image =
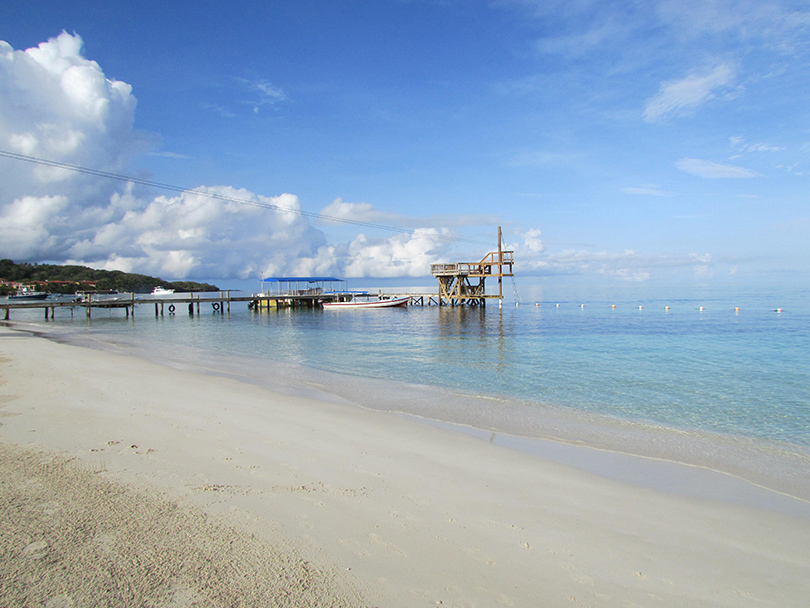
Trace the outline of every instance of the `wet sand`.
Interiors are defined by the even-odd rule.
[[[95,604],[174,606],[192,605],[425,606],[762,606],[802,606],[810,594],[810,519],[625,483],[393,413],[370,411],[347,403],[283,394],[237,380],[166,367],[132,357],[60,344],[0,327],[0,516],[0,590],[13,606],[92,606],[87,597],[103,597]]]

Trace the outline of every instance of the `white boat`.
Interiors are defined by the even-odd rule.
[[[324,308],[335,309],[350,309],[383,308],[406,307],[410,298],[405,297],[389,299],[367,300],[353,299],[349,301],[341,302],[323,302]]]
[[[161,296],[170,295],[175,293],[175,289],[166,289],[159,286],[154,288],[150,295],[157,296]]]
[[[75,295],[76,302],[85,302],[109,300],[110,301],[118,299],[120,294],[117,290],[112,289],[108,290],[97,290],[77,291]]]

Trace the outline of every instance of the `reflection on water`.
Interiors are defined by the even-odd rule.
[[[478,307],[443,307],[439,309],[437,323],[439,347],[434,355],[436,366],[443,367],[449,363],[451,367],[462,366],[469,373],[475,376],[466,387],[456,384],[456,388],[465,388],[470,391],[488,393],[487,384],[494,374],[504,373],[513,357],[513,328],[509,327],[513,320],[505,319],[501,308],[476,306]]]

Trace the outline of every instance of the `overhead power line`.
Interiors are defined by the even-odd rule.
[[[274,204],[234,197],[198,189],[191,189],[136,177],[113,173],[81,166],[0,150],[0,157],[46,166],[99,177],[151,187],[157,189],[180,193],[188,193],[212,199],[268,209],[326,221],[407,234],[415,233],[416,229],[398,227],[327,215],[309,211],[292,209]],[[482,242],[448,235],[436,234],[437,238],[452,241],[480,245],[487,244]]]

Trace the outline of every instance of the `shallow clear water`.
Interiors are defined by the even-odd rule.
[[[97,312],[91,321],[62,309],[49,324],[66,330],[123,337],[141,342],[156,351],[180,345],[229,356],[241,356],[357,376],[432,386],[459,392],[560,407],[673,428],[713,432],[810,446],[810,315],[804,290],[736,289],[670,290],[680,297],[667,299],[651,288],[629,288],[555,300],[547,288],[527,289],[521,307],[508,303],[481,308],[417,307],[382,310],[315,310],[303,309],[253,312],[235,305],[229,315],[216,315],[207,304],[199,317],[180,314],[156,318],[150,305],[140,306],[134,318],[126,319],[122,311]],[[40,312],[13,312],[13,320],[29,319],[41,324]],[[494,418],[504,414],[496,408],[489,414]]]

